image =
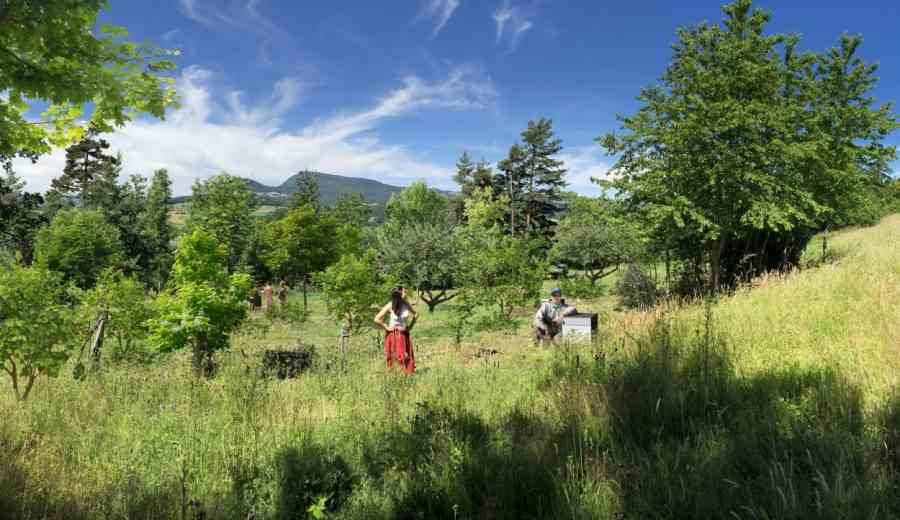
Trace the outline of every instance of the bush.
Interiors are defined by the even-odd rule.
[[[569,297],[584,298],[597,298],[603,296],[606,291],[606,287],[601,283],[592,284],[590,280],[585,276],[581,275],[575,275],[563,279],[560,283],[560,287],[564,295]]]
[[[632,263],[628,267],[623,277],[616,286],[616,293],[621,296],[621,302],[625,307],[634,309],[639,308],[645,308],[653,305],[657,301],[659,294],[655,281],[636,264]]]

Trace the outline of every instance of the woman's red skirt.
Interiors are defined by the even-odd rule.
[[[387,333],[384,343],[384,347],[386,363],[388,368],[392,368],[395,359],[407,374],[413,374],[415,367],[413,349],[410,335],[408,331],[394,330]]]

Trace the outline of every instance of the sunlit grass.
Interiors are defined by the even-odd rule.
[[[302,516],[320,490],[353,488],[351,494],[331,496],[338,517],[351,518],[423,518],[611,517],[617,513],[709,517],[716,507],[733,508],[738,518],[786,518],[816,509],[801,498],[779,510],[767,500],[789,489],[816,489],[803,469],[785,469],[797,464],[820,471],[830,491],[819,493],[835,518],[897,479],[874,458],[855,470],[855,458],[876,456],[894,419],[877,419],[898,384],[900,339],[900,216],[894,215],[876,227],[843,232],[828,239],[836,258],[800,273],[765,277],[714,304],[712,311],[716,350],[709,359],[729,359],[709,373],[691,363],[708,346],[704,305],[665,306],[644,313],[618,311],[612,294],[593,300],[568,299],[581,309],[601,313],[601,340],[596,346],[533,347],[529,335],[531,308],[516,313],[517,326],[476,331],[457,346],[451,335],[452,303],[431,314],[422,306],[420,323],[413,332],[418,371],[412,379],[384,370],[379,334],[367,330],[353,337],[346,360],[337,349],[340,324],[328,315],[318,294],[309,295],[310,315],[302,324],[268,320],[259,313],[233,338],[230,351],[219,355],[220,373],[208,382],[194,379],[187,354],[172,355],[151,365],[109,366],[80,383],[71,377],[71,366],[57,379],[39,381],[28,404],[16,403],[5,379],[0,388],[0,518],[201,518],[293,518]],[[313,369],[298,379],[280,381],[259,376],[259,357],[265,349],[294,347],[298,340],[315,346],[319,357]],[[652,324],[661,317],[673,324],[671,336],[647,336]],[[865,411],[853,411],[857,387],[865,400]],[[855,413],[865,413],[866,430],[855,430]],[[809,462],[794,460],[809,449]],[[837,409],[826,408],[830,391]],[[334,470],[345,463],[350,477]],[[810,255],[821,252],[821,244],[812,244]]]

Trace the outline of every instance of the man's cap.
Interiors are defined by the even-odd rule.
[[[551,296],[557,296],[557,295],[561,296],[562,294],[562,292],[560,288],[553,288],[550,292]]]

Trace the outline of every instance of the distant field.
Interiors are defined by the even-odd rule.
[[[170,205],[169,218],[170,223],[177,228],[181,228],[186,224],[189,212],[190,212],[190,202],[183,202]],[[259,217],[267,215],[278,209],[278,206],[266,206],[264,205],[257,208],[254,214]]]
[[[714,304],[672,305],[644,313],[617,311],[615,296],[573,301],[580,309],[601,313],[601,337],[595,345],[532,346],[529,335],[530,307],[517,311],[517,323],[485,325],[456,345],[452,338],[453,308],[447,304],[431,315],[421,306],[421,321],[413,332],[418,373],[412,379],[384,371],[380,333],[368,330],[352,339],[344,370],[337,346],[338,323],[326,315],[322,300],[313,293],[308,320],[298,324],[255,315],[235,338],[216,378],[199,382],[191,375],[187,354],[162,358],[153,365],[109,366],[83,383],[73,380],[69,366],[58,379],[40,381],[27,407],[18,404],[4,385],[0,400],[0,518],[80,518],[306,518],[308,507],[323,502],[329,518],[898,518],[900,506],[900,398],[895,397],[900,370],[900,214],[875,227],[842,232],[830,238],[830,256],[819,267],[821,242],[811,244],[804,272],[763,278]],[[315,345],[320,356],[314,370],[296,380],[280,381],[260,378],[257,359],[265,348],[291,348],[298,340]]]

